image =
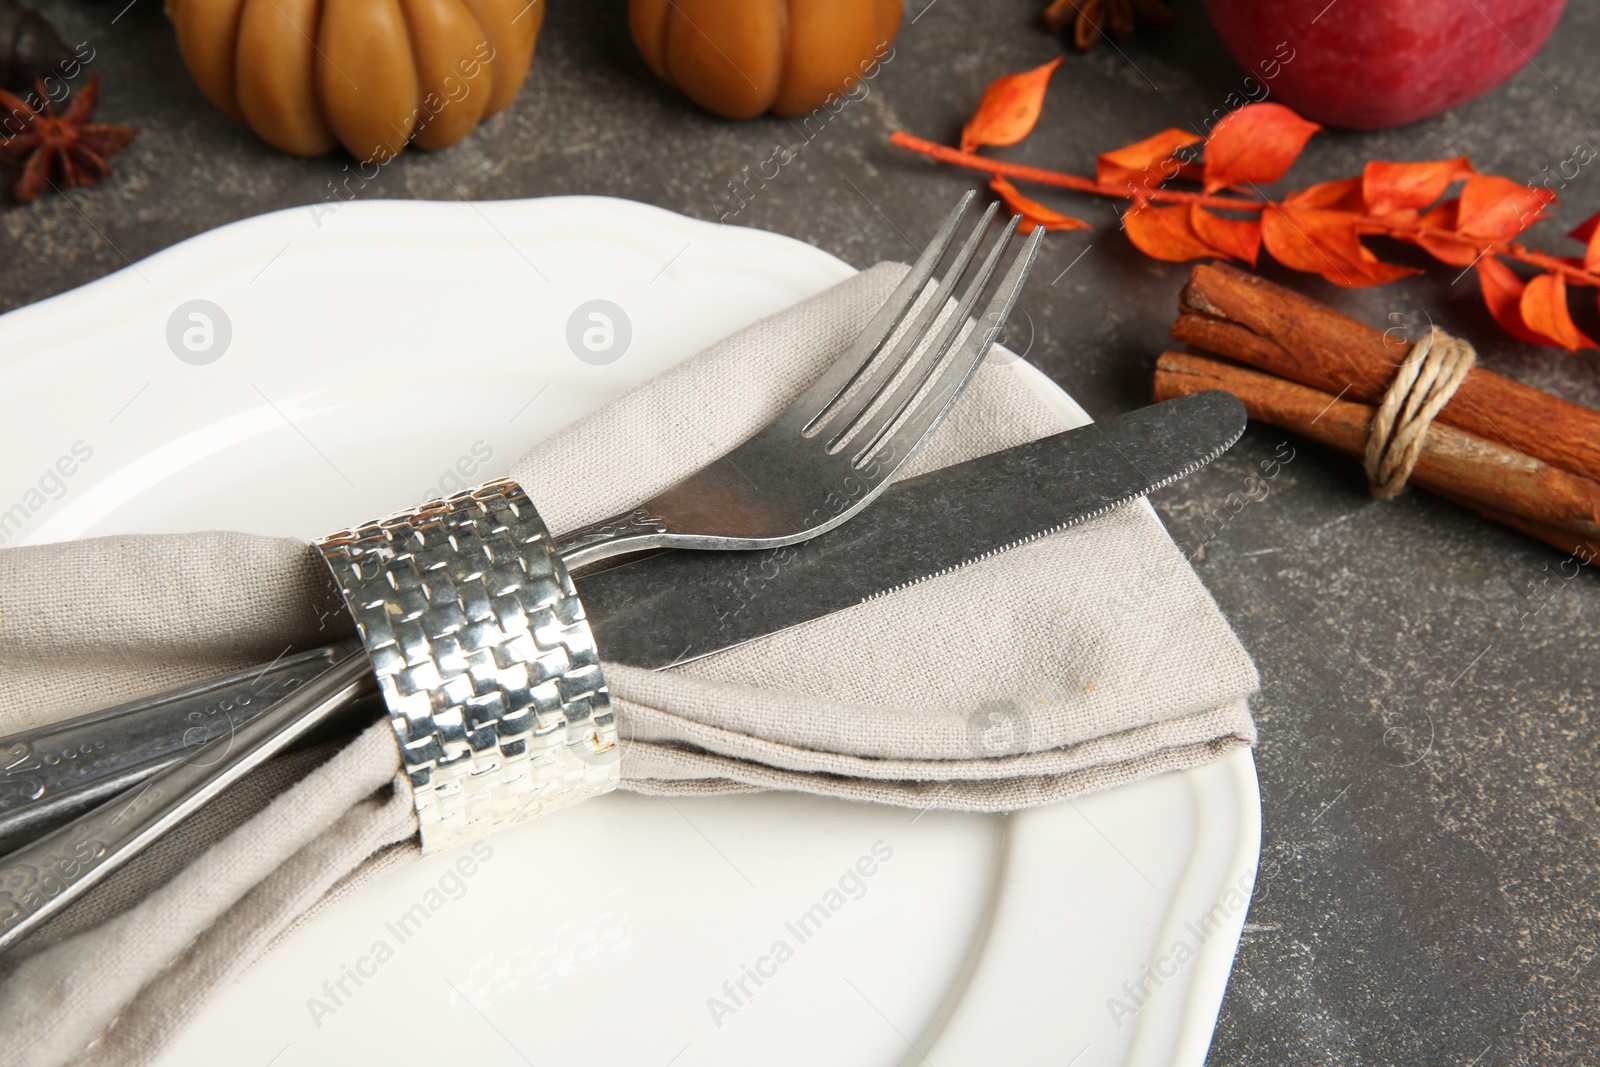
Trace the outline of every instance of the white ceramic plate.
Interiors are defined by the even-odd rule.
[[[333,907],[219,995],[167,1053],[162,1064],[530,1063],[641,1067],[711,1064],[1201,1064],[1240,932],[1259,847],[1259,800],[1251,755],[1241,750],[1210,766],[1007,817],[925,813],[784,794],[667,801],[616,794],[503,835],[462,875],[456,853],[432,857],[383,879]],[[279,212],[209,232],[88,286],[1,317],[0,536],[11,545],[102,534],[227,528],[310,537],[503,472],[517,455],[553,430],[740,326],[844,279],[852,268],[822,251],[774,234],[703,223],[630,202],[592,197],[492,203],[363,202]],[[1082,410],[1030,365],[1012,363],[1071,426],[1086,421]],[[619,352],[620,325],[574,313],[594,299],[623,308],[632,338]],[[829,918],[818,927],[793,925],[818,902]]]

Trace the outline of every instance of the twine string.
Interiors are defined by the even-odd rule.
[[[1372,496],[1386,500],[1401,494],[1419,458],[1431,423],[1452,397],[1475,363],[1476,355],[1472,345],[1433,326],[1428,336],[1414,344],[1394,377],[1370,425],[1364,461]]]

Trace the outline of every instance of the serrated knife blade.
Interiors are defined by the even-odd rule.
[[[574,579],[603,660],[652,669],[670,667],[772,634],[946,573],[1100,515],[1170,483],[1203,466],[1238,440],[1247,421],[1243,405],[1227,392],[1207,391],[1171,400],[899,482],[848,523],[799,545],[753,552],[670,552]]]

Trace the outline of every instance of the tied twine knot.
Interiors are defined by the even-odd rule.
[[[1402,493],[1421,453],[1431,422],[1449,401],[1476,361],[1475,351],[1469,343],[1432,326],[1428,336],[1414,344],[1388,388],[1370,426],[1364,461],[1372,496],[1386,501]]]

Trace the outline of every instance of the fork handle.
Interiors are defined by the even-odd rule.
[[[297,688],[238,730],[224,733],[191,750],[189,756],[139,787],[108,801],[48,835],[0,859],[0,953],[5,950],[203,804],[373,684],[367,655],[351,655]]]
[[[665,522],[645,505],[579,528],[554,539],[553,548],[569,571],[613,556],[662,546],[664,537],[668,532]]]
[[[288,694],[348,657],[364,652],[358,640],[353,640],[284,657],[265,666],[235,672],[191,686],[0,739],[0,854],[181,760],[199,746],[242,727]]]
[[[203,744],[249,724],[294,689],[362,650],[359,640],[353,639],[289,657],[265,668],[252,668],[21,734],[0,738],[0,858],[63,823],[172,767]],[[644,507],[577,529],[556,541],[554,547],[569,569],[624,553],[657,547],[667,527]],[[0,935],[5,931],[6,898],[0,881]]]

